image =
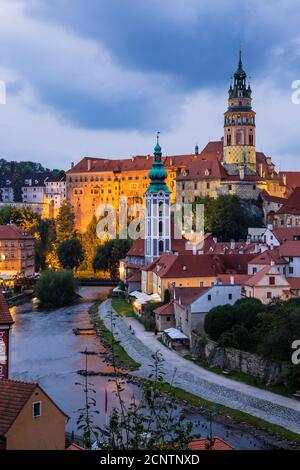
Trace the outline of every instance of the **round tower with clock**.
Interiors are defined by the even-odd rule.
[[[247,75],[243,68],[241,49],[240,51],[238,67],[234,75],[234,80],[229,89],[228,108],[224,115],[224,147],[223,164],[229,175],[256,175],[256,169],[255,113],[252,109],[252,92],[249,82],[247,85]]]
[[[162,254],[171,250],[171,220],[170,191],[166,183],[167,174],[162,161],[162,150],[159,141],[159,132],[157,135],[157,143],[154,150],[154,160],[149,175],[150,183],[146,192],[146,209],[145,232],[145,259],[146,263],[150,263]]]

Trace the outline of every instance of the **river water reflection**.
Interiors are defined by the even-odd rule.
[[[85,368],[85,355],[81,353],[86,350],[101,353],[103,349],[96,336],[76,336],[73,332],[73,328],[84,328],[90,324],[88,309],[92,303],[87,302],[49,311],[33,311],[31,304],[26,304],[20,307],[11,309],[12,314],[15,321],[12,332],[11,345],[11,378],[38,382],[70,418],[67,427],[68,431],[76,431],[77,410],[83,406],[84,400],[83,389],[74,383],[83,381],[83,377],[76,372]],[[267,448],[264,444],[249,434],[234,431],[216,422],[213,427],[214,434],[223,437],[236,448],[243,449],[258,449]],[[109,398],[109,409],[117,405],[117,400],[114,394],[115,384],[109,378],[101,376],[92,376],[89,381],[95,385],[97,405],[100,412],[98,419],[101,425],[105,424],[104,401],[105,389],[107,389]],[[202,416],[193,414],[187,416],[194,421],[197,432],[206,437],[208,430],[208,423]],[[100,371],[106,370],[107,366],[101,356],[88,356],[88,366],[90,370]],[[128,382],[125,386],[124,397],[128,401],[134,394],[137,398],[141,397],[142,392],[141,388]],[[87,299],[94,299],[98,297],[101,288],[81,288],[80,294]]]

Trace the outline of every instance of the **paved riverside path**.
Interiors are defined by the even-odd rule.
[[[146,332],[143,326],[135,318],[123,318],[115,313],[111,306],[111,300],[109,299],[99,305],[99,315],[107,328],[111,330],[111,311],[114,312],[113,319],[113,334],[130,356],[142,366],[132,374],[146,379],[152,370],[151,363],[153,364],[152,355],[159,350],[165,361],[162,368],[165,374],[165,381],[181,388],[186,391],[204,399],[242,411],[283,427],[300,434],[300,401],[289,398],[236,381],[209,371],[180,356],[175,352],[160,344],[152,332]],[[135,333],[134,335],[129,328],[130,324]]]

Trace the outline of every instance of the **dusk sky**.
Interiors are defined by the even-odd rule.
[[[243,43],[243,62],[253,90],[253,106],[257,114],[257,149],[272,157],[279,170],[300,170],[300,105],[292,104],[292,82],[300,78],[300,3],[296,0],[252,0],[245,2],[237,0],[0,0],[0,79],[7,83],[6,105],[0,105],[0,158],[38,161],[51,168],[57,167],[68,169],[71,161],[77,161],[84,155],[104,157],[127,157],[132,155],[152,153],[156,131],[161,131],[161,142],[164,154],[192,153],[196,142],[202,149],[209,140],[218,140],[223,134],[223,114],[227,105],[227,94],[230,78],[237,66],[239,46]]]

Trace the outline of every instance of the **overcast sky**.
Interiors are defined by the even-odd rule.
[[[300,106],[291,102],[291,83],[300,78],[300,5],[299,0],[184,0],[0,0],[0,79],[7,83],[6,105],[0,105],[0,158],[38,161],[51,168],[58,167],[68,169],[71,161],[77,161],[84,155],[112,157],[127,157],[132,155],[152,153],[157,129],[161,131],[161,143],[165,154],[191,153],[197,142],[201,148],[210,140],[218,140],[223,134],[223,113],[226,109],[229,81],[237,66],[239,45],[243,44],[244,67],[251,79],[254,109],[257,113],[257,149],[273,157],[278,169],[300,170]]]

